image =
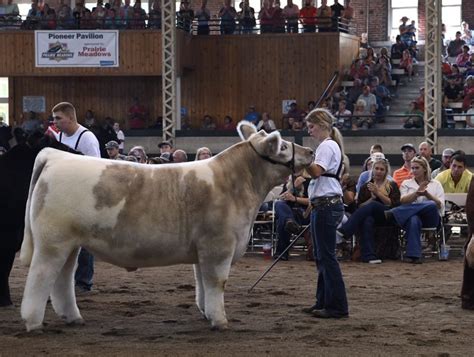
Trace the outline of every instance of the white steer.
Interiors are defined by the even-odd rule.
[[[312,162],[312,150],[282,140],[278,131],[267,135],[263,130],[257,133],[254,126],[246,122],[240,122],[238,130],[243,140],[210,159],[186,163],[162,165],[148,165],[80,156],[45,148],[38,156],[35,162],[26,211],[24,240],[21,250],[21,258],[24,264],[30,265],[20,312],[28,331],[42,328],[46,304],[49,296],[55,312],[69,323],[83,323],[75,298],[73,276],[79,250],[82,246],[102,260],[124,268],[163,266],[177,264],[194,264],[197,306],[215,329],[225,329],[227,325],[223,295],[230,268],[246,251],[250,230],[266,194],[276,185],[283,182],[292,170],[300,170]]]

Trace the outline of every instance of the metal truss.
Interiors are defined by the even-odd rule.
[[[424,124],[424,130],[425,140],[433,146],[434,154],[438,153],[437,130],[441,125],[442,112],[441,108],[442,96],[441,53],[441,26],[442,22],[441,9],[442,0],[426,0],[426,30],[425,53],[425,101]]]
[[[163,119],[163,140],[173,142],[175,138],[175,126],[177,115],[176,66],[176,27],[175,18],[176,20],[175,0],[161,0],[162,20],[162,89]]]

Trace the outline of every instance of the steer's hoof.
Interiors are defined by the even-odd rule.
[[[220,323],[216,323],[212,324],[211,329],[213,331],[223,331],[228,330],[228,325],[227,321]]]
[[[85,325],[85,323],[84,319],[80,318],[70,321],[67,321],[67,325],[70,326],[81,326]]]
[[[32,333],[39,334],[43,333],[43,327],[44,327],[42,323],[40,324],[32,325],[26,324],[26,329],[28,333]]]

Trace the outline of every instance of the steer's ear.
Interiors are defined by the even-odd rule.
[[[238,123],[237,129],[238,133],[242,140],[246,141],[251,135],[256,133],[257,131],[256,126],[251,123],[247,121],[242,121]]]
[[[278,131],[274,131],[266,136],[264,139],[259,142],[260,150],[261,153],[266,156],[275,156],[279,154],[280,152],[281,145],[282,141],[280,133]]]

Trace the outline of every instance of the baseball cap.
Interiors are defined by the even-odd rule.
[[[115,141],[111,140],[113,141],[110,141],[105,144],[105,148],[107,149],[114,148],[119,148],[119,144]]]
[[[455,151],[455,150],[451,148],[447,148],[443,150],[442,155],[442,156],[446,156],[451,157]]]
[[[164,152],[166,153],[162,153],[159,158],[163,161],[168,162],[170,162],[171,154],[168,152]]]
[[[162,148],[160,147],[167,145],[171,147],[173,147],[173,145],[168,141],[162,141],[164,142],[160,142],[158,145],[158,148]]]
[[[404,144],[401,148],[401,151],[404,151],[406,149],[410,149],[414,151],[415,152],[417,151],[413,144],[409,143]]]

